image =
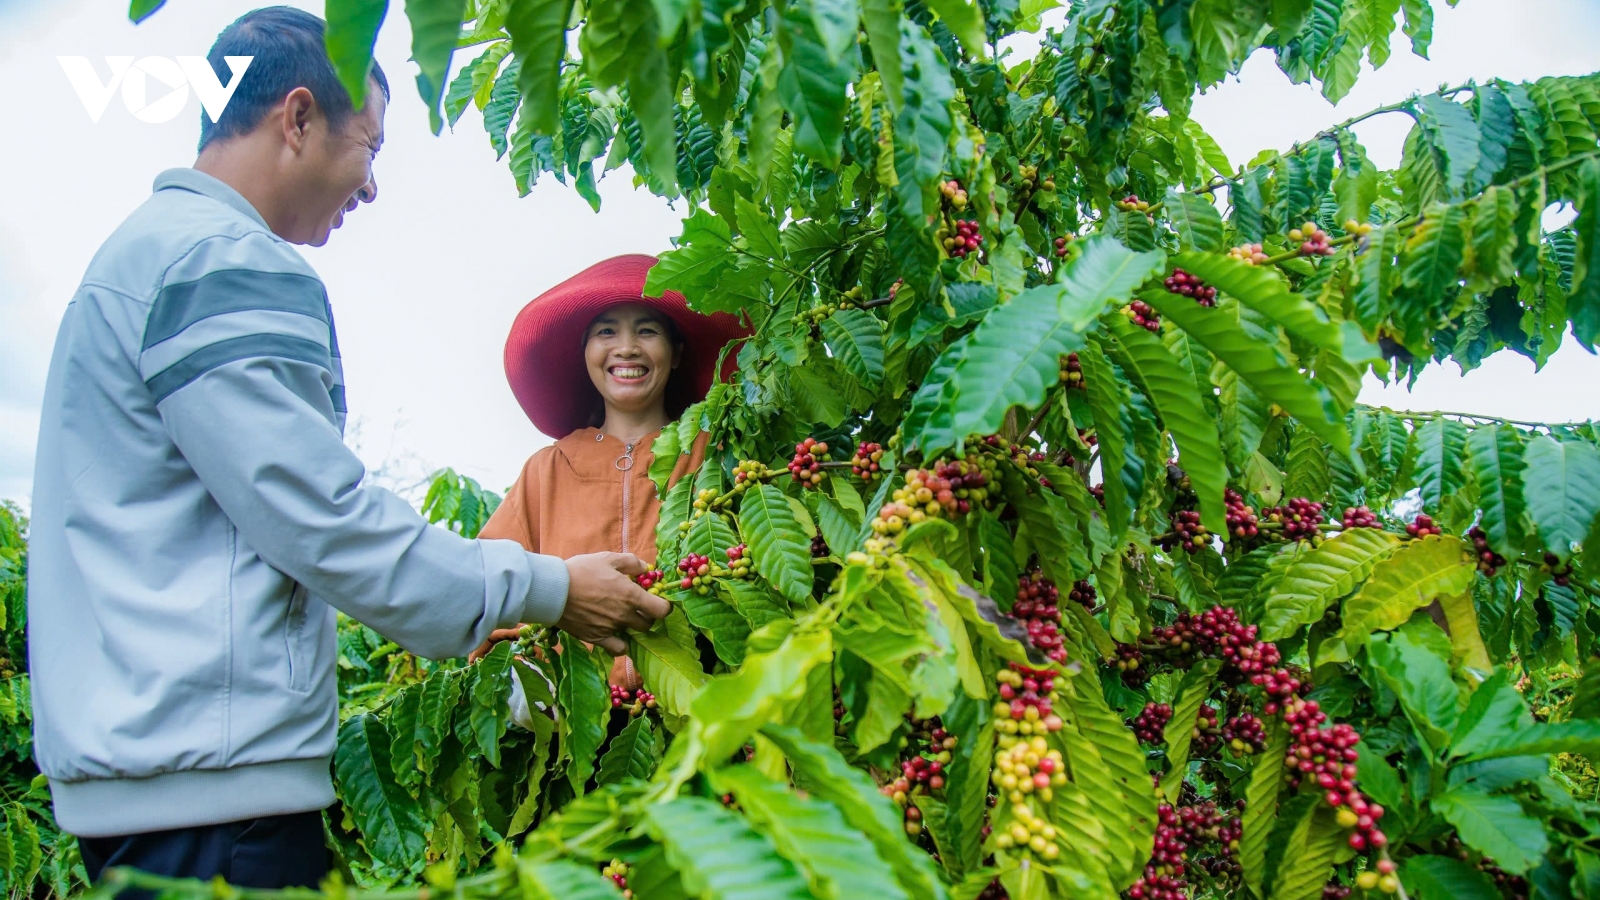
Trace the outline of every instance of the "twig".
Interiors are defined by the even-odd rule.
[[[1427,420],[1447,418],[1471,420],[1476,423],[1487,422],[1496,422],[1533,428],[1576,428],[1589,422],[1563,422],[1551,423],[1520,420],[1488,415],[1448,411],[1421,412],[1390,409],[1363,404],[1358,404],[1361,408],[1374,411],[1386,411],[1399,418],[1413,420]]]

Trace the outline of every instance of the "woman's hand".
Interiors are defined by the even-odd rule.
[[[648,570],[642,561],[631,553],[602,552],[577,556],[566,560],[569,576],[568,596],[565,609],[557,627],[576,637],[602,647],[615,656],[625,655],[628,647],[622,635],[626,629],[645,631],[670,611],[670,604],[664,598],[651,594],[639,587],[633,578]]]
[[[499,642],[518,639],[523,625],[514,628],[500,629],[494,630],[486,641],[470,653],[467,659],[468,664],[474,664],[489,653]]]

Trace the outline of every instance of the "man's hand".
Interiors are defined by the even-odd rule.
[[[634,581],[634,577],[646,571],[647,567],[633,554],[604,552],[577,556],[566,560],[569,576],[569,590],[563,617],[555,624],[562,630],[581,639],[598,645],[617,656],[627,653],[627,643],[621,636],[624,629],[647,630],[670,611],[670,605],[665,599],[647,592]]]

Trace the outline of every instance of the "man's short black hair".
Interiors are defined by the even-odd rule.
[[[314,15],[291,7],[277,6],[250,11],[229,25],[219,36],[206,57],[221,83],[227,84],[234,77],[224,58],[228,56],[254,57],[221,117],[215,122],[202,110],[199,148],[203,150],[212,140],[225,139],[248,133],[295,88],[303,86],[310,91],[335,130],[342,129],[354,110],[352,98],[337,76],[324,48],[325,21]],[[374,59],[370,74],[387,100],[390,93],[386,77]]]

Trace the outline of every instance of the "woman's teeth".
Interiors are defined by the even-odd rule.
[[[645,376],[647,369],[643,367],[614,367],[611,371],[614,376],[620,379],[630,379],[641,378]]]

